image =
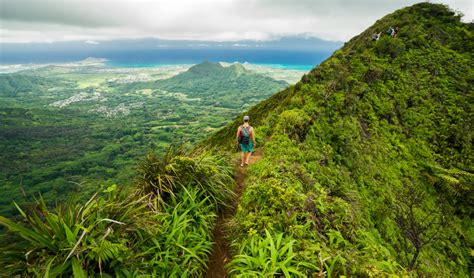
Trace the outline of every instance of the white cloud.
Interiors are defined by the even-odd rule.
[[[0,42],[34,42],[75,40],[96,41],[113,39],[155,37],[155,38],[224,41],[255,40],[264,41],[290,35],[304,34],[329,40],[346,41],[372,24],[379,18],[392,11],[419,2],[415,0],[243,0],[175,0],[171,1],[135,0],[123,0],[119,1],[109,0],[0,0]],[[473,17],[473,7],[472,0],[440,0],[432,2],[442,2],[465,14],[465,21],[471,21]]]
[[[99,43],[99,42],[92,40],[87,40],[83,43],[93,45],[98,45]]]
[[[233,44],[232,45],[232,46],[237,47],[246,47],[249,45],[247,44],[235,43]]]

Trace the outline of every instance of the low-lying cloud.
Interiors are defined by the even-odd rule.
[[[392,11],[418,2],[410,0],[333,0],[329,1],[315,0],[207,0],[203,1],[189,0],[158,1],[140,0],[115,1],[111,0],[83,1],[73,0],[0,0],[0,42],[47,42],[77,40],[96,42],[103,40],[143,38],[148,37],[178,40],[235,41],[248,40],[266,41],[286,36],[305,35],[335,41],[345,41],[371,25],[375,20]],[[472,21],[473,15],[472,0],[446,0],[440,1],[465,14],[465,21]]]

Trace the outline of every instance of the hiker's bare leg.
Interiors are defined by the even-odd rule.
[[[245,161],[245,152],[242,152],[241,155],[241,164],[243,165]]]
[[[247,152],[247,155],[246,162],[244,163],[248,164],[250,157],[252,153],[251,152]]]

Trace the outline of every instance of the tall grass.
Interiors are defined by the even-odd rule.
[[[221,158],[207,153],[198,153],[188,156],[182,151],[171,150],[162,157],[151,154],[140,164],[138,184],[125,194],[117,190],[116,186],[110,188],[102,194],[95,194],[84,205],[74,198],[50,210],[40,196],[30,209],[24,210],[17,206],[22,218],[18,222],[0,216],[0,224],[8,230],[0,242],[0,276],[4,276],[81,277],[100,275],[120,277],[132,277],[141,275],[194,277],[202,275],[206,268],[207,258],[212,248],[211,235],[216,216],[217,208],[226,204],[232,193],[233,180],[230,169]]]
[[[137,188],[141,195],[151,194],[158,202],[156,203],[162,207],[166,206],[171,196],[187,187],[197,187],[203,193],[204,197],[208,197],[210,201],[218,207],[222,207],[227,205],[234,194],[232,188],[235,183],[232,174],[232,169],[220,156],[206,152],[190,154],[186,154],[182,148],[170,148],[162,157],[158,157],[155,153],[149,153],[145,159],[139,165],[138,169]]]
[[[38,199],[34,209],[26,211],[18,208],[24,219],[18,223],[0,216],[0,221],[9,231],[10,239],[15,239],[15,244],[4,243],[0,248],[0,274],[8,277],[16,275],[55,277],[86,277],[95,273],[112,275],[119,277],[127,277],[144,274],[155,274],[163,277],[178,276],[188,276],[193,277],[201,275],[206,268],[206,259],[212,248],[211,234],[216,216],[213,204],[196,188],[184,189],[171,198],[169,206],[164,212],[152,213],[143,201],[149,196],[144,196],[140,199],[131,198],[109,201],[95,195],[84,205],[79,205],[73,200],[52,210],[47,209],[42,199]]]
[[[4,243],[0,248],[0,268],[7,275],[27,275],[46,276],[71,275],[79,273],[101,273],[105,272],[120,273],[127,267],[127,263],[121,264],[122,259],[129,256],[130,249],[148,228],[152,220],[150,213],[143,204],[141,199],[124,199],[111,202],[94,194],[85,205],[80,205],[74,197],[64,204],[60,204],[53,210],[48,209],[42,198],[37,199],[34,206],[26,211],[16,206],[23,218],[21,221],[15,222],[0,215],[0,223],[14,234],[6,235],[15,239],[15,244]]]
[[[158,199],[165,202],[172,196],[173,196],[179,181],[179,173],[175,167],[174,162],[174,158],[183,154],[183,150],[177,148],[171,147],[160,157],[153,151],[149,152],[144,160],[139,163],[137,170],[138,174],[137,179],[138,190],[142,195],[151,194]]]

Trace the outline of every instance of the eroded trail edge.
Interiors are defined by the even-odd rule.
[[[234,215],[241,196],[245,186],[245,182],[246,171],[245,167],[239,167],[240,162],[235,162],[236,184],[235,192],[236,196],[234,200],[232,200],[231,206],[218,216],[213,234],[214,249],[213,250],[209,257],[209,267],[205,277],[214,278],[228,277],[225,266],[231,259],[230,248],[230,244],[227,238],[226,229],[226,224]],[[249,165],[251,165],[262,158],[264,152],[260,149],[254,152],[249,161]]]

